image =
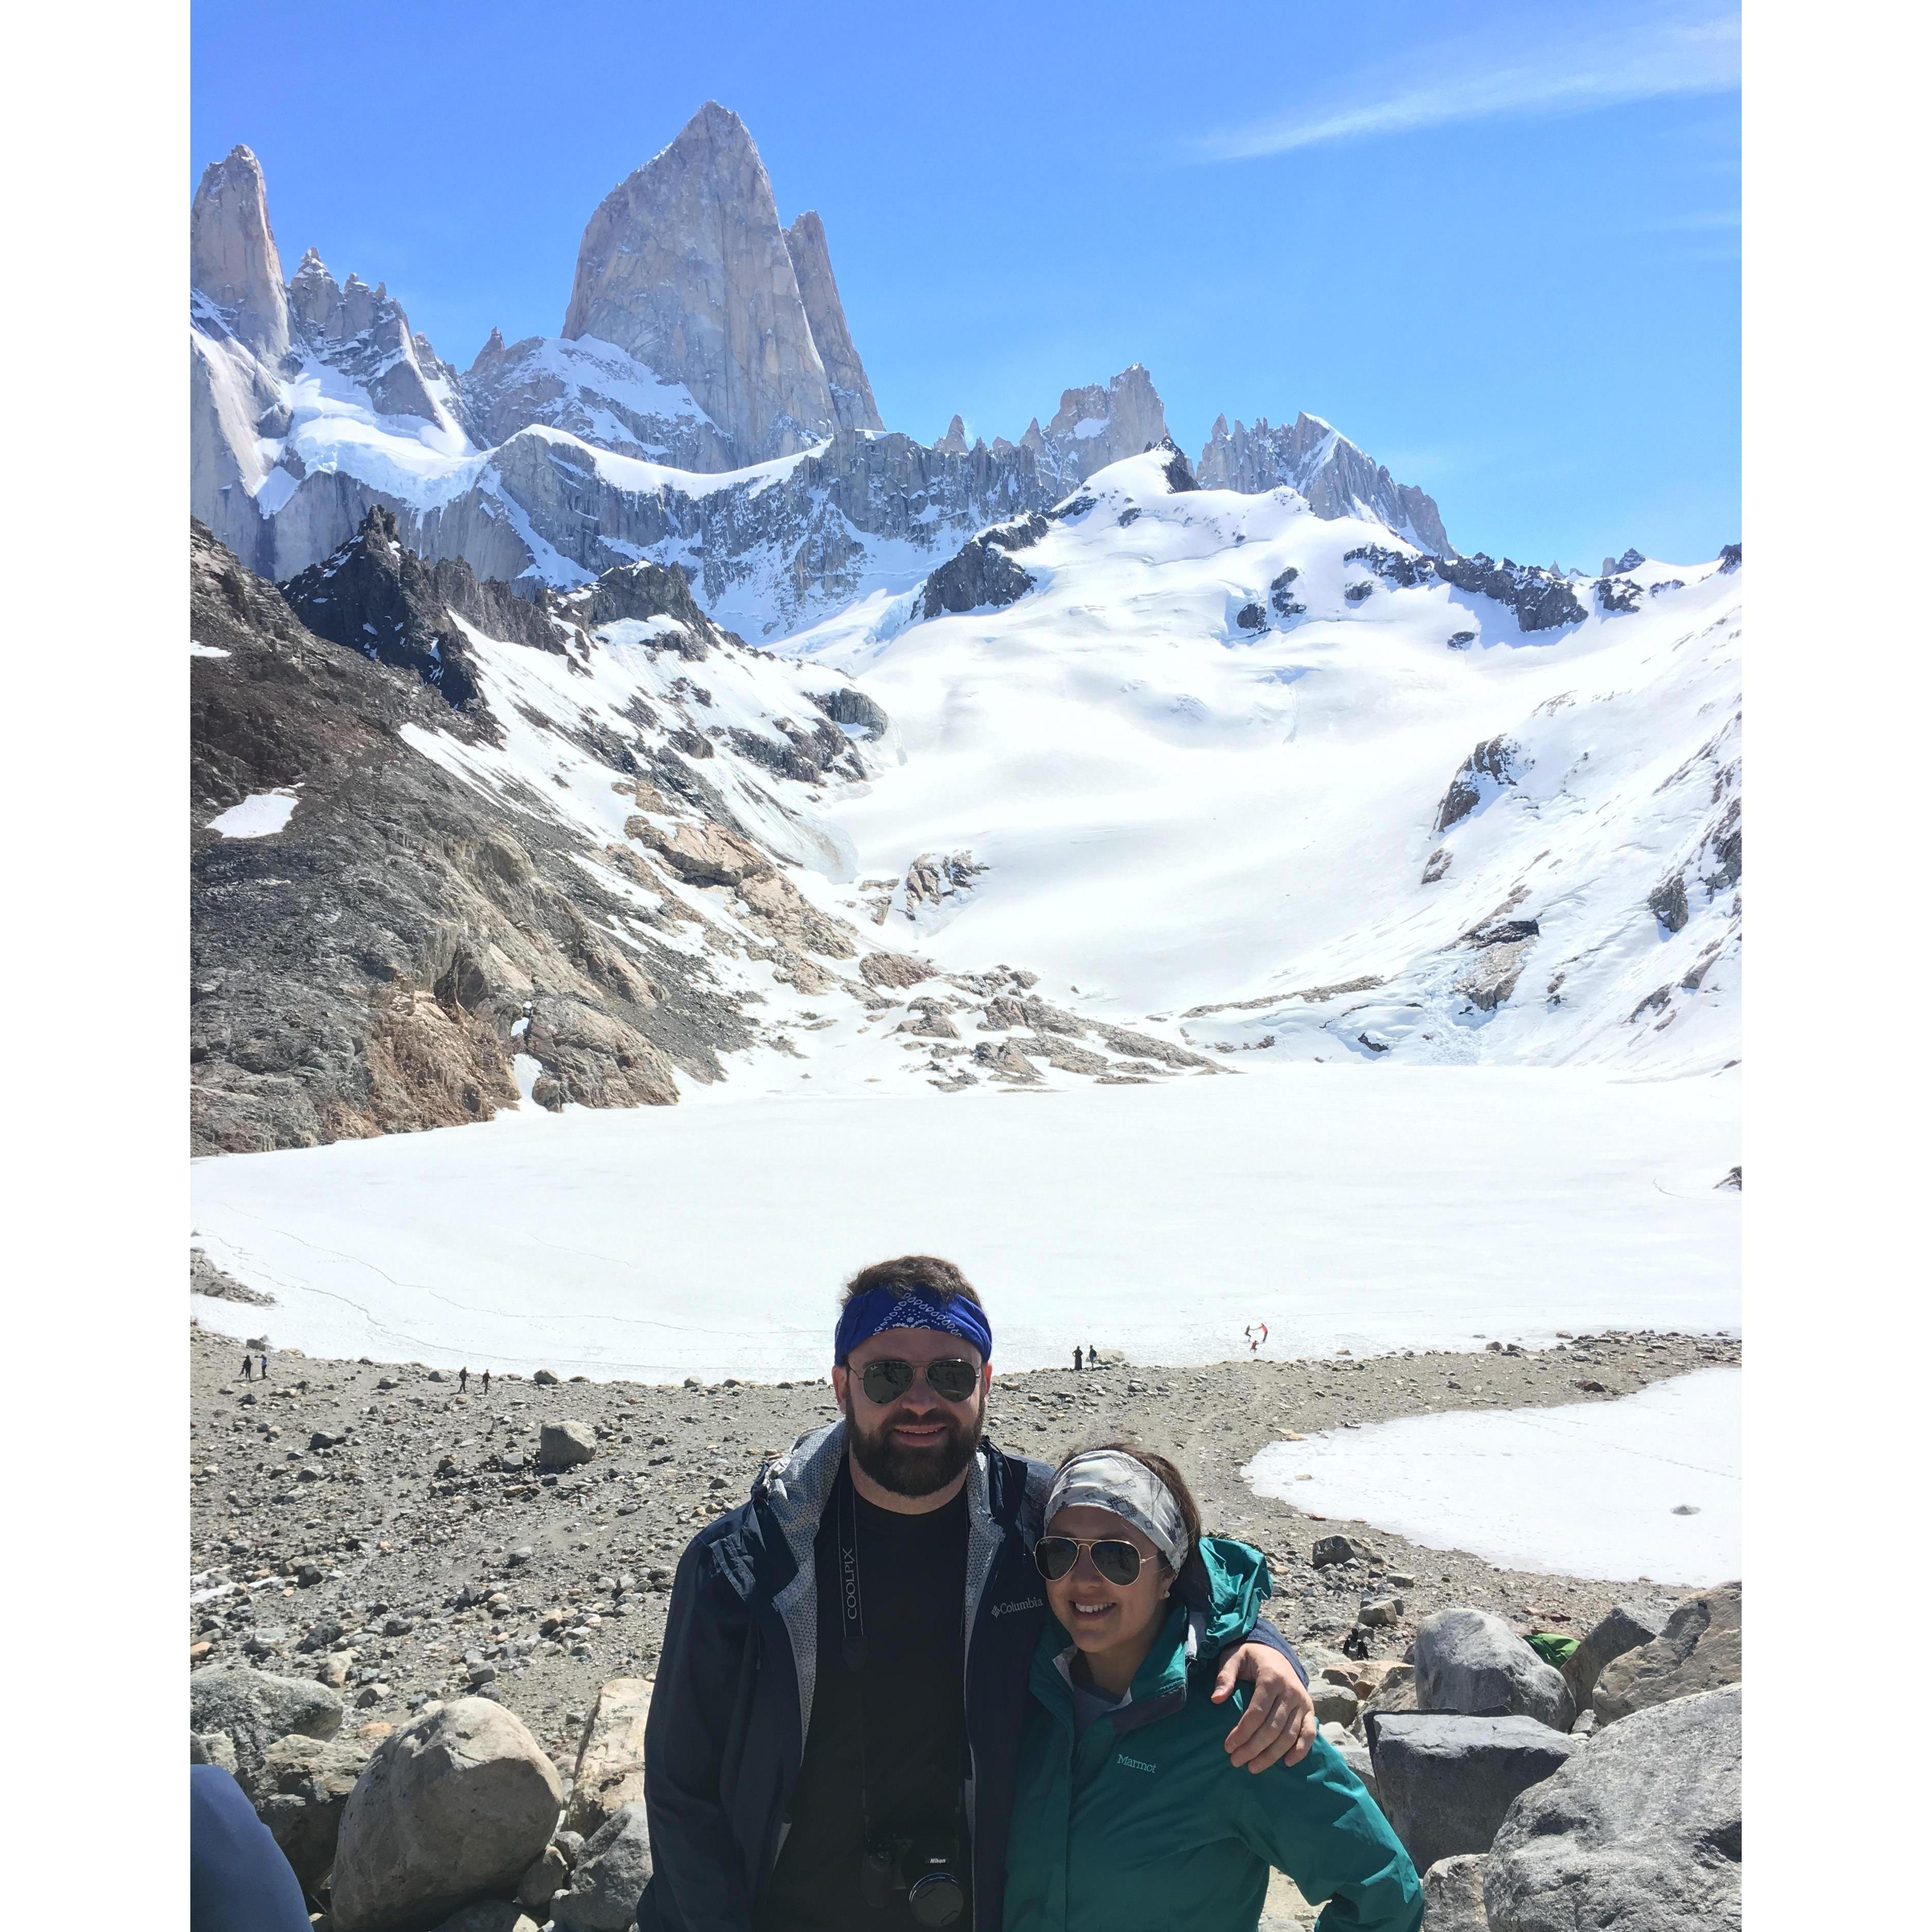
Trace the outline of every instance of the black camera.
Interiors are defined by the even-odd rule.
[[[951,1927],[962,1919],[968,1895],[961,1872],[962,1863],[949,1832],[881,1837],[868,1846],[861,1863],[861,1890],[866,1906],[875,1912],[889,1911],[902,1898],[904,1917],[914,1926],[935,1928]]]

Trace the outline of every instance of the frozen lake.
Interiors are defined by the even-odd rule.
[[[956,1259],[988,1301],[1001,1368],[1060,1363],[1077,1342],[1123,1348],[1139,1361],[1204,1362],[1242,1352],[1244,1325],[1266,1321],[1272,1356],[1479,1346],[1475,1336],[1545,1343],[1558,1330],[1621,1327],[1707,1331],[1738,1328],[1739,1196],[1713,1186],[1740,1157],[1735,1080],[1621,1081],[1588,1070],[1300,1066],[1160,1086],[882,1098],[705,1100],[670,1109],[514,1114],[484,1125],[194,1163],[196,1237],[218,1265],[278,1298],[272,1309],[196,1299],[203,1327],[332,1356],[643,1378],[789,1378],[824,1373],[839,1282],[865,1263],[908,1250]]]
[[[1462,1550],[1501,1566],[1596,1578],[1707,1585],[1742,1576],[1742,1370],[1720,1366],[1672,1378],[1615,1401],[1496,1412],[1459,1412],[1408,1418],[1268,1446],[1244,1472],[1256,1491],[1325,1515],[1368,1522],[1430,1548]]]

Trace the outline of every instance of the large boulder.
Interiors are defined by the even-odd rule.
[[[638,1900],[652,1872],[645,1808],[641,1802],[623,1805],[587,1840],[574,1871],[571,1889],[554,1898],[551,1907],[555,1932],[624,1932],[636,1918]]]
[[[316,1892],[334,1864],[343,1810],[370,1752],[368,1744],[355,1739],[321,1740],[295,1734],[270,1744],[257,1783],[255,1809],[280,1847],[306,1892]]]
[[[558,1470],[588,1462],[596,1456],[596,1438],[591,1426],[578,1420],[568,1420],[556,1422],[546,1421],[541,1425],[538,1454],[538,1462],[543,1469]]]
[[[590,1838],[620,1808],[644,1799],[644,1739],[653,1684],[651,1679],[620,1677],[602,1684],[585,1732],[574,1773],[572,1792],[566,1819],[568,1828]]]
[[[1488,1858],[1485,1854],[1462,1854],[1438,1861],[1421,1875],[1424,1906],[1424,1924],[1428,1932],[1490,1932],[1482,1889]]]
[[[502,1706],[485,1698],[463,1698],[428,1712],[381,1742],[349,1798],[341,1820],[330,1900],[336,1932],[427,1932],[458,1908],[480,1898],[508,1898],[549,1842],[562,1806],[562,1786],[556,1770],[522,1722]]]
[[[434,1932],[538,1932],[538,1923],[524,1913],[516,1901],[502,1900],[478,1900],[462,1907],[441,1922]]]
[[[1586,1744],[1523,1714],[1484,1717],[1415,1712],[1378,1716],[1368,1726],[1378,1802],[1419,1871],[1456,1854],[1486,1852],[1518,1794],[1554,1774]]]
[[[1454,1607],[1426,1618],[1418,1628],[1414,1650],[1418,1709],[1425,1712],[1448,1712],[1472,1715],[1528,1715],[1554,1729],[1567,1732],[1575,1716],[1575,1702],[1560,1672],[1545,1663],[1497,1616],[1474,1609]]]
[[[1610,1725],[1633,1712],[1742,1681],[1742,1586],[1733,1583],[1700,1595],[1679,1606],[1655,1639],[1617,1658],[1606,1666],[1594,1689],[1594,1708],[1600,1726]]]
[[[1589,1702],[1604,1669],[1616,1658],[1652,1641],[1660,1634],[1668,1617],[1640,1604],[1628,1603],[1614,1606],[1588,1634],[1562,1666],[1562,1672],[1580,1709]]]
[[[1485,1898],[1492,1932],[1721,1932],[1742,1926],[1742,1685],[1686,1697],[1634,1714],[1601,1735],[1546,1781],[1524,1792],[1498,1832],[1486,1876]]]
[[[235,1775],[252,1798],[268,1746],[278,1739],[295,1733],[324,1741],[336,1736],[346,1713],[342,1700],[313,1680],[285,1678],[238,1665],[210,1667],[194,1672],[190,1678],[190,1727],[193,1733],[224,1732],[230,1741],[235,1754]]]

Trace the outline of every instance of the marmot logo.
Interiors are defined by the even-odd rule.
[[[1156,1766],[1151,1763],[1120,1754],[1117,1755],[1115,1762],[1123,1767],[1151,1774],[1156,1771]]]
[[[1036,1596],[992,1606],[988,1613],[992,1616],[996,1617],[1044,1607],[1044,1598]]]

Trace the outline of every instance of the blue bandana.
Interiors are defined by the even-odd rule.
[[[844,1363],[853,1349],[882,1330],[896,1328],[934,1330],[952,1334],[976,1348],[983,1362],[991,1360],[992,1330],[982,1310],[962,1296],[935,1298],[931,1292],[921,1288],[902,1294],[888,1287],[880,1286],[856,1297],[845,1305],[838,1324],[835,1342],[835,1361]]]

